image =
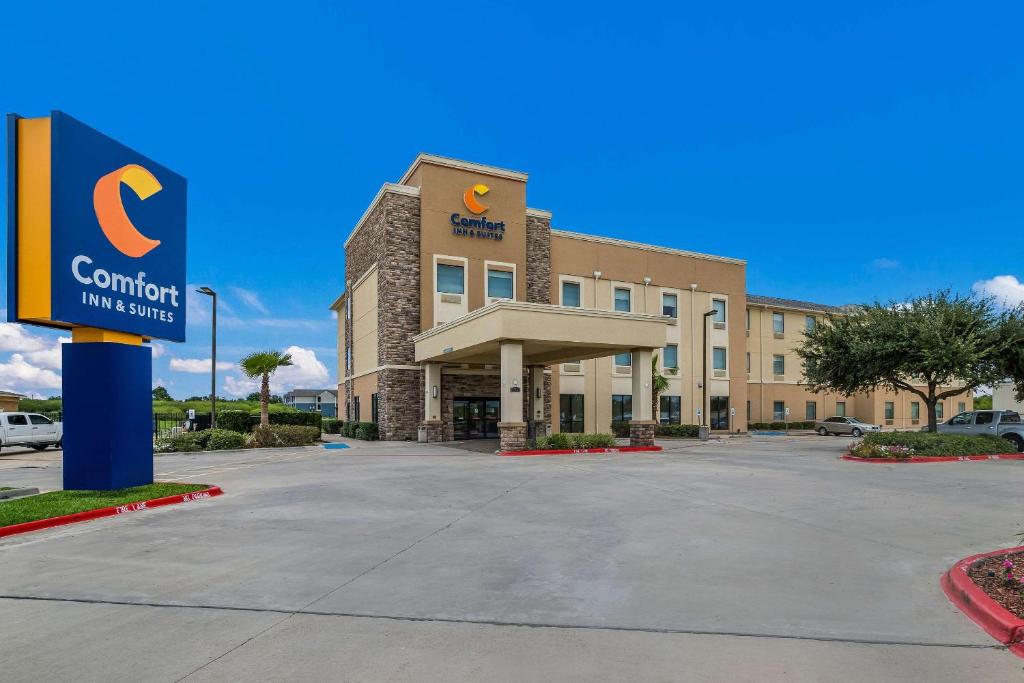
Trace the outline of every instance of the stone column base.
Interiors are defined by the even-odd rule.
[[[636,447],[639,446],[653,446],[655,434],[656,422],[652,421],[632,421],[629,423],[630,427],[630,446]]]
[[[525,422],[498,422],[498,427],[500,435],[500,450],[507,451],[523,450],[526,448],[527,436],[527,426]]]
[[[444,440],[443,435],[443,422],[439,421],[426,421],[420,424],[419,428],[425,432],[426,436],[426,442],[432,443],[436,442],[440,442]]]

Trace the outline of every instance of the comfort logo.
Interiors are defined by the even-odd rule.
[[[463,196],[464,204],[472,213],[481,214],[487,210],[488,206],[481,203],[475,197],[482,196],[489,192],[489,186],[482,184],[476,184],[465,191]]]
[[[100,178],[97,182],[94,189],[93,203],[96,217],[104,234],[112,245],[124,255],[135,258],[141,257],[159,246],[161,242],[147,237],[136,228],[126,213],[121,197],[120,185],[123,183],[133,190],[142,201],[162,190],[162,186],[153,174],[143,167],[135,164],[128,164]]]

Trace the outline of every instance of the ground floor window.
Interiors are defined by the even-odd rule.
[[[966,412],[966,403],[964,402],[959,402],[958,405],[958,413],[961,413]]]
[[[560,431],[568,433],[583,433],[584,429],[584,394],[560,394]]]
[[[751,401],[747,400],[749,401],[746,401],[746,418],[749,423],[751,420]]]
[[[712,396],[710,400],[710,428],[714,430],[729,430],[729,396]]]
[[[632,418],[632,395],[612,395],[612,422],[629,422]]]
[[[846,405],[845,401],[838,401],[836,404],[836,410],[835,412],[836,416],[842,417],[846,416]]]
[[[890,422],[894,420],[894,402],[885,402],[884,407],[884,419]]]
[[[910,405],[910,414],[912,423],[917,423],[920,419],[920,403],[916,401],[912,401]]]
[[[659,420],[661,424],[681,424],[681,396],[675,396],[663,395],[659,397]]]
[[[944,403],[940,402],[936,404],[935,409],[936,419],[941,421],[944,417]]]
[[[807,401],[805,411],[805,419],[809,421],[813,421],[817,419],[816,401]]]
[[[353,403],[353,420],[356,422],[362,421],[360,419],[360,397],[358,396],[354,396]]]
[[[371,421],[378,424],[379,408],[379,402],[378,393],[373,393],[371,396]]]
[[[773,421],[783,421],[785,418],[785,405],[784,401],[773,401]]]

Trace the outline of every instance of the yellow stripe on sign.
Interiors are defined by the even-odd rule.
[[[49,117],[17,120],[16,170],[17,214],[18,318],[49,322],[51,314],[51,124]]]
[[[141,345],[143,339],[140,335],[89,327],[75,327],[72,331],[72,343],[90,343],[99,342],[118,343],[132,345]]]

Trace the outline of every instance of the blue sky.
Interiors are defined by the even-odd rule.
[[[1018,3],[889,2],[687,3],[636,6],[550,3],[292,3],[20,3],[5,8],[0,37],[4,65],[0,109],[34,117],[61,108],[189,178],[189,281],[222,291],[221,357],[229,364],[254,348],[295,348],[304,360],[279,386],[335,383],[334,325],[327,307],[342,290],[343,240],[383,181],[395,181],[421,150],[527,171],[529,205],[554,211],[554,226],[748,259],[748,291],[832,303],[901,298],[939,288],[982,289],[1024,298],[1019,259],[1024,201],[1019,161],[1024,157],[1024,53],[1018,48],[1024,10]],[[0,388],[57,394],[56,333],[5,326],[0,331]],[[177,397],[208,392],[208,377],[197,370],[208,356],[208,301],[190,303],[189,341],[161,346],[153,373]],[[221,373],[221,394],[247,390],[229,366]]]

